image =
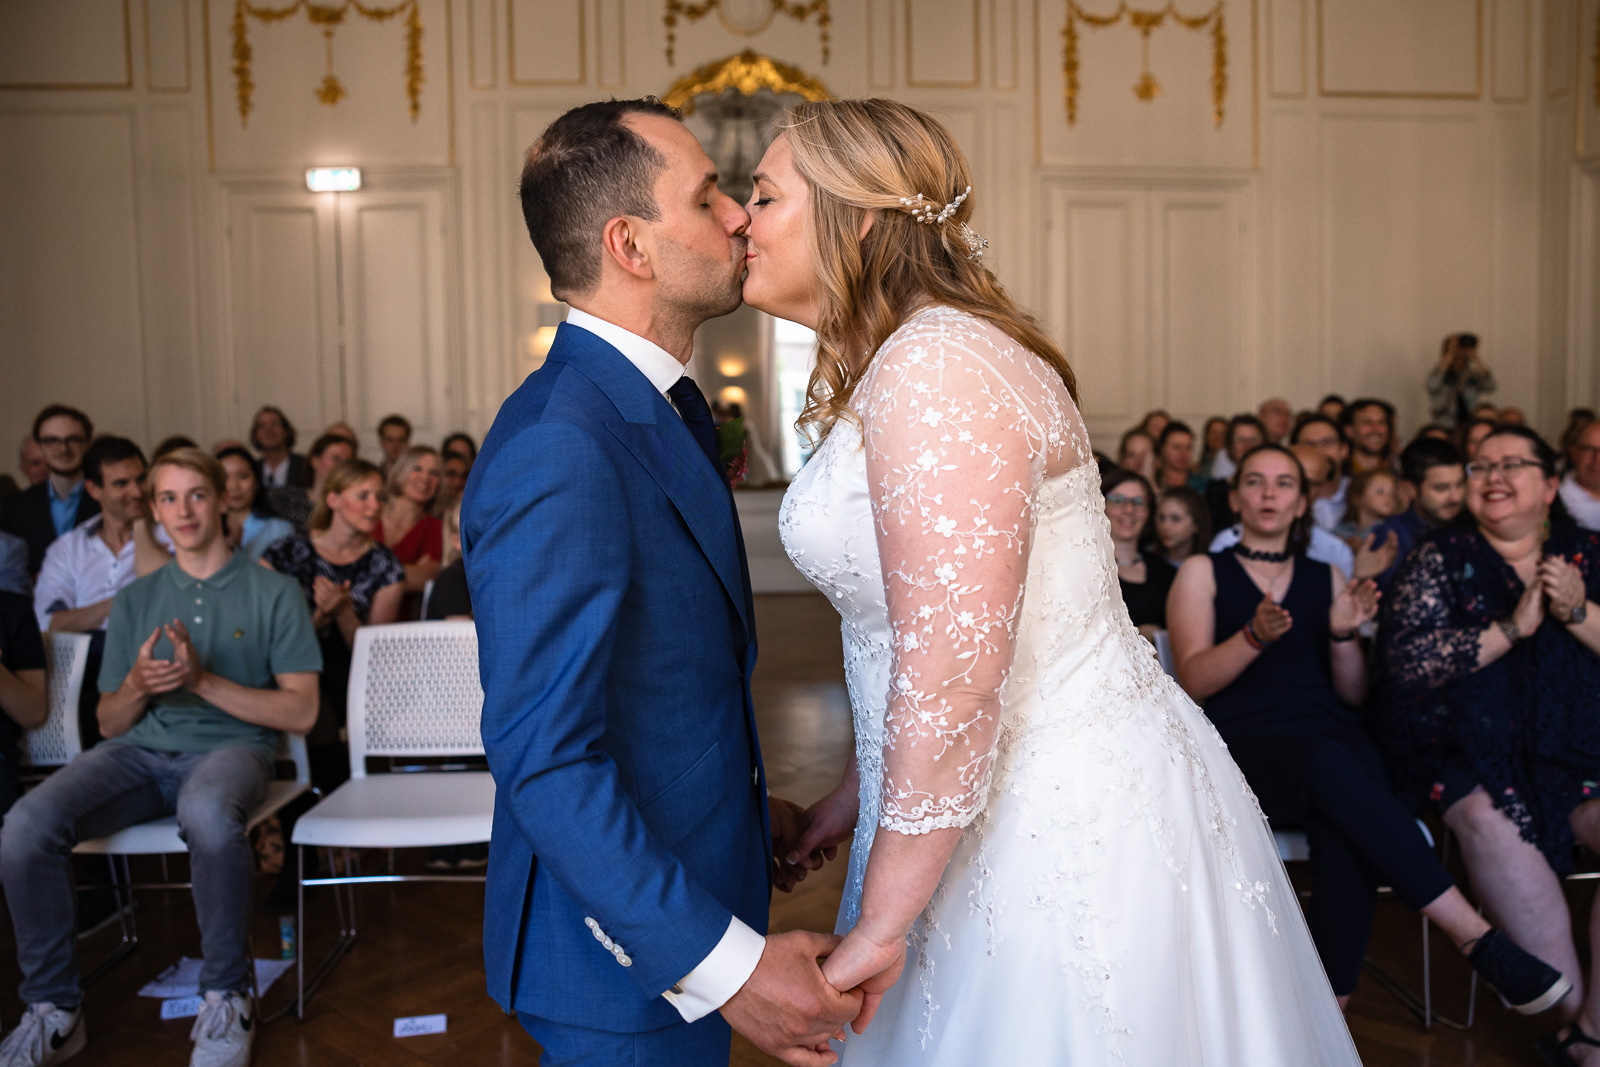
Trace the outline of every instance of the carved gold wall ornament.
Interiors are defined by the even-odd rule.
[[[1169,2],[1166,7],[1152,11],[1134,10],[1121,0],[1113,14],[1101,15],[1084,11],[1075,0],[1067,0],[1067,20],[1062,32],[1064,43],[1063,67],[1065,104],[1068,125],[1075,125],[1079,90],[1079,23],[1094,29],[1111,27],[1126,18],[1141,36],[1142,69],[1133,86],[1134,96],[1143,101],[1153,100],[1163,90],[1150,69],[1149,42],[1151,34],[1170,17],[1177,24],[1191,30],[1210,29],[1213,43],[1213,62],[1211,80],[1214,126],[1222,125],[1227,86],[1226,35],[1224,16],[1224,0],[1217,0],[1215,7],[1203,15],[1187,16],[1177,10],[1175,2]]]
[[[731,25],[721,8],[730,0],[665,0],[664,24],[666,32],[666,57],[669,65],[675,63],[676,28],[680,17],[693,23],[714,12],[718,13],[720,21],[732,31],[744,35],[759,31],[739,27],[756,25],[745,10],[741,10]],[[763,0],[771,4],[767,22],[774,15],[782,15],[803,23],[813,15],[817,16],[821,47],[821,60],[823,64],[829,63],[831,17],[828,0]],[[751,6],[748,1],[740,5],[742,9]],[[765,23],[760,23],[760,28],[765,28]]]
[[[694,113],[694,98],[704,93],[717,94],[732,89],[746,96],[752,96],[764,89],[780,95],[797,94],[811,101],[831,99],[831,95],[821,83],[797,68],[747,50],[739,54],[704,65],[675,82],[662,99],[669,106],[681,108],[686,115]]]
[[[420,95],[425,78],[422,63],[422,42],[423,30],[418,0],[408,0],[388,8],[367,5],[355,0],[332,4],[318,4],[302,0],[281,8],[259,7],[246,0],[237,0],[232,26],[233,38],[233,67],[242,126],[246,126],[253,107],[254,84],[252,73],[253,54],[248,38],[248,20],[252,18],[265,24],[282,21],[302,12],[310,23],[321,28],[325,40],[326,74],[314,93],[322,104],[332,107],[349,94],[334,73],[333,44],[335,31],[352,10],[369,21],[384,22],[398,15],[405,14],[406,38],[405,86],[412,122],[417,121],[420,113]]]

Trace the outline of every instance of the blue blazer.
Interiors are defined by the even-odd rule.
[[[502,406],[467,482],[462,509],[463,550],[477,629],[484,703],[481,732],[497,791],[487,883],[484,939],[488,992],[504,1008],[590,1029],[636,1033],[682,1022],[661,995],[701,962],[723,937],[733,914],[759,932],[766,932],[771,866],[765,783],[749,691],[756,650],[748,573],[732,497],[672,406],[620,352],[588,331],[563,323],[546,360]],[[585,921],[592,918],[622,951],[608,951]]]

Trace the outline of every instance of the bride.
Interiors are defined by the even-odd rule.
[[[968,165],[947,130],[925,114],[888,100],[804,104],[792,111],[755,175],[744,298],[753,307],[815,328],[820,348],[801,425],[821,442],[785,497],[779,525],[788,554],[840,611],[857,749],[840,787],[813,808],[799,855],[853,840],[838,931],[847,935],[823,968],[834,987],[869,993],[843,1053],[847,1064],[1015,1064],[1356,1065],[1359,1061],[1260,810],[1214,729],[1161,669],[1125,611],[1072,370],[1056,347],[980,263],[985,242],[965,224],[973,209]]]

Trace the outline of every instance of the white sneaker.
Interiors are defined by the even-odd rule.
[[[248,1067],[255,1030],[255,1007],[250,996],[232,992],[226,994],[210,991],[205,994],[204,1003],[191,1031],[191,1037],[195,1042],[190,1063],[192,1067]]]
[[[17,1027],[0,1044],[0,1067],[46,1067],[63,1062],[83,1050],[86,1044],[86,1027],[83,1021],[81,1008],[69,1011],[58,1009],[51,1003],[32,1003]]]

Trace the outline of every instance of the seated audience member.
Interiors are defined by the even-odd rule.
[[[1473,460],[1481,443],[1498,424],[1492,416],[1487,418],[1481,417],[1473,417],[1459,429],[1461,436],[1457,446],[1467,461]]]
[[[377,430],[383,455],[382,468],[386,479],[402,454],[409,448],[412,435],[412,425],[403,415],[391,414],[379,422]]]
[[[1484,402],[1479,404],[1473,409],[1472,417],[1493,423],[1498,422],[1498,409],[1493,403]]]
[[[41,484],[49,475],[49,469],[39,442],[30,434],[22,438],[19,448],[19,467],[24,483],[24,488]]]
[[[273,514],[288,521],[296,534],[305,534],[309,520],[321,496],[323,484],[329,473],[340,464],[354,457],[356,448],[348,438],[329,431],[316,439],[309,453],[308,466],[311,476],[310,487],[287,486],[268,489],[266,496],[267,508]]]
[[[1198,469],[1209,477],[1215,477],[1212,469],[1217,456],[1225,454],[1225,447],[1228,424],[1228,420],[1219,416],[1214,416],[1206,420],[1201,435],[1202,449]]]
[[[440,454],[442,459],[447,459],[454,455],[464,460],[468,469],[475,462],[478,450],[473,438],[464,432],[455,432],[446,437],[440,446]]]
[[[260,485],[267,488],[310,485],[310,473],[305,457],[291,451],[297,439],[296,430],[283,411],[278,407],[267,405],[258,410],[253,420],[250,443],[260,455],[257,464]]]
[[[1439,924],[1491,984],[1522,1010],[1540,1010],[1553,1004],[1569,986],[1559,973],[1533,959],[1482,919],[1459,891],[1409,813],[1390,790],[1382,761],[1353,707],[1364,700],[1369,677],[1357,630],[1377,612],[1377,592],[1371,581],[1355,581],[1305,555],[1310,524],[1304,474],[1293,452],[1269,443],[1244,456],[1237,477],[1234,508],[1240,513],[1244,539],[1232,550],[1185,560],[1173,587],[1168,610],[1173,656],[1179,681],[1215,724],[1273,826],[1303,828],[1310,844],[1312,887],[1307,923],[1335,993],[1344,1005],[1355,989],[1371,928],[1378,886],[1390,885],[1404,902]]]
[[[29,599],[10,592],[0,591],[0,816],[4,815],[21,794],[20,767],[22,754],[20,744],[23,732],[41,726],[48,717],[45,650]]]
[[[1293,418],[1293,411],[1287,400],[1280,398],[1272,398],[1263,402],[1258,408],[1257,415],[1264,427],[1269,441],[1279,443],[1285,441],[1291,429]]]
[[[459,504],[470,470],[470,463],[458,453],[451,453],[443,457],[440,470],[441,487],[436,500],[436,509],[441,518],[452,507]]]
[[[85,684],[80,693],[79,728],[84,749],[101,740],[97,717],[98,693],[92,680],[98,676],[106,639],[105,632],[116,595],[139,577],[166,562],[165,548],[157,559],[140,560],[136,528],[147,521],[146,462],[137,444],[125,438],[103,435],[90,446],[84,460],[85,488],[102,510],[51,544],[36,581],[33,600],[38,628],[45,631],[92,634]],[[165,532],[155,534],[167,544]]]
[[[1526,419],[1521,409],[1514,406],[1507,406],[1499,410],[1497,418],[1500,423],[1515,425],[1525,425]]]
[[[1371,471],[1353,477],[1349,485],[1346,511],[1333,532],[1344,539],[1355,548],[1376,532],[1382,523],[1400,512],[1398,479],[1388,471]]]
[[[1455,436],[1452,429],[1436,423],[1428,423],[1421,426],[1413,437],[1413,441],[1427,437],[1436,439],[1441,441],[1453,443]]]
[[[320,683],[320,709],[308,739],[314,784],[325,792],[348,778],[348,755],[339,735],[346,723],[348,679],[355,633],[359,626],[388,624],[398,620],[405,572],[392,553],[375,538],[382,503],[382,474],[375,465],[352,458],[333,469],[324,480],[323,496],[310,520],[308,535],[288,538],[271,545],[261,558],[262,565],[297,580],[308,607],[323,661]]]
[[[1175,568],[1191,555],[1205,552],[1211,539],[1209,512],[1205,498],[1198,492],[1186,486],[1164,489],[1159,495],[1155,519],[1156,537],[1161,553]]]
[[[1154,441],[1159,440],[1161,434],[1171,419],[1169,413],[1162,409],[1155,409],[1148,412],[1141,420],[1137,428],[1146,434]]]
[[[1347,464],[1349,473],[1354,474],[1380,469],[1393,470],[1394,427],[1395,413],[1393,407],[1385,401],[1371,398],[1354,400],[1347,406],[1343,419],[1343,429],[1350,448]]]
[[[1560,484],[1560,498],[1569,514],[1579,526],[1589,530],[1600,531],[1600,423],[1590,422],[1579,433],[1568,451],[1572,465]]]
[[[449,508],[443,517],[445,540],[445,555],[443,565],[435,579],[424,613],[424,619],[433,621],[471,619],[473,615],[461,546],[460,527],[460,501]]]
[[[1239,414],[1230,420],[1223,453],[1219,455],[1213,465],[1212,479],[1205,490],[1212,530],[1222,529],[1237,521],[1228,504],[1229,481],[1237,469],[1237,462],[1240,457],[1267,439],[1267,429],[1255,415]]]
[[[190,437],[180,434],[174,434],[167,437],[157,444],[151,456],[151,462],[179,449],[199,449],[198,444]]]
[[[31,598],[33,584],[28,568],[28,545],[23,539],[12,534],[0,532],[0,592],[8,592]]]
[[[0,530],[22,538],[29,547],[28,569],[31,576],[37,574],[50,543],[98,512],[99,506],[83,487],[83,459],[93,435],[93,425],[83,412],[63,405],[52,404],[41,411],[35,420],[32,433],[45,458],[49,474],[44,481],[0,502]]]
[[[1328,479],[1316,483],[1311,510],[1312,519],[1318,526],[1331,531],[1342,521],[1350,478],[1344,471],[1349,452],[1343,429],[1331,419],[1321,414],[1310,414],[1299,420],[1291,436],[1291,446],[1311,446],[1321,451],[1331,463],[1331,473]]]
[[[121,590],[112,608],[101,675],[100,724],[109,741],[83,753],[20,799],[7,816],[0,837],[0,873],[14,927],[26,1014],[0,1047],[0,1062],[20,1067],[59,1062],[83,1049],[87,1037],[81,1014],[71,853],[75,841],[175,813],[188,848],[203,964],[199,983],[205,998],[192,1032],[196,1040],[193,1064],[247,1064],[256,1021],[248,942],[255,860],[245,831],[247,817],[266,795],[281,731],[305,732],[315,720],[320,659],[308,616],[294,583],[253,564],[228,546],[222,532],[222,470],[214,457],[197,450],[179,450],[154,461],[150,474],[154,514],[176,542],[175,560]]]
[[[1561,1007],[1573,1029],[1543,1042],[1546,1062],[1595,1062],[1598,989],[1585,984],[1560,877],[1572,871],[1576,843],[1600,850],[1600,718],[1594,713],[1600,678],[1600,536],[1574,525],[1557,506],[1556,452],[1525,427],[1501,426],[1492,431],[1466,469],[1469,520],[1438,530],[1416,547],[1394,578],[1384,602],[1379,653],[1382,712],[1376,719],[1395,780],[1410,802],[1431,805],[1455,834],[1479,901],[1496,924],[1565,973],[1579,992]]]
[[[1417,544],[1435,530],[1454,522],[1461,514],[1465,498],[1466,477],[1461,455],[1452,445],[1429,438],[1413,441],[1400,455],[1401,479],[1408,486],[1411,503],[1408,508],[1381,524],[1375,532],[1378,538],[1386,540],[1391,535],[1397,539],[1397,562],[1376,577],[1380,591],[1386,593],[1395,573]]]
[[[1113,471],[1101,483],[1123,600],[1135,625],[1148,637],[1166,625],[1166,599],[1175,571],[1155,546],[1153,514],[1155,495],[1149,483],[1140,476],[1127,471]]]
[[[253,562],[257,562],[268,547],[277,541],[294,534],[294,528],[287,520],[271,515],[267,510],[261,486],[257,479],[257,469],[250,454],[242,448],[230,448],[222,451],[217,457],[225,471],[225,487],[226,533],[229,544],[242,551]]]
[[[1564,469],[1569,471],[1578,463],[1578,457],[1573,454],[1573,449],[1585,429],[1595,421],[1595,414],[1593,409],[1582,407],[1571,409],[1560,440],[1559,448]]]
[[[347,441],[353,450],[352,458],[359,457],[360,447],[359,439],[354,429],[349,423],[340,421],[329,424],[324,430],[324,434],[340,437]]]
[[[1156,469],[1156,451],[1154,439],[1141,429],[1136,428],[1124,434],[1120,442],[1116,463],[1118,468],[1136,473],[1148,480],[1154,480]]]
[[[405,587],[411,601],[401,617],[416,619],[420,605],[420,596],[426,585],[438,572],[443,555],[443,530],[441,520],[431,512],[440,487],[440,467],[437,453],[430,446],[415,446],[403,453],[393,466],[387,479],[384,507],[375,534],[378,541],[388,547],[405,569]]]
[[[1202,492],[1208,483],[1208,478],[1194,470],[1194,434],[1188,425],[1180,421],[1170,421],[1158,437],[1157,458],[1157,483],[1163,488],[1185,485]]]
[[[1474,417],[1478,408],[1484,406],[1483,397],[1496,391],[1497,385],[1493,374],[1480,360],[1477,335],[1469,333],[1448,334],[1442,342],[1439,360],[1428,376],[1425,385],[1429,400],[1431,421],[1447,427],[1457,427]]]
[[[1316,409],[1317,413],[1322,415],[1332,420],[1336,423],[1341,419],[1346,406],[1346,402],[1343,397],[1337,394],[1329,394],[1320,401]]]

